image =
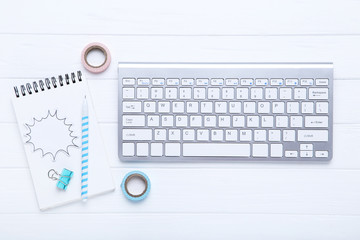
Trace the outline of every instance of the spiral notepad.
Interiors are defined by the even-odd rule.
[[[114,190],[114,185],[108,163],[108,159],[103,141],[98,126],[87,82],[79,70],[78,72],[31,82],[26,82],[14,87],[13,103],[23,144],[27,158],[38,202],[39,208],[43,210],[75,201],[81,200],[81,196],[82,148],[82,105],[85,95],[88,102],[89,120],[89,140],[88,195],[89,199],[93,196]],[[74,172],[65,191],[57,188],[57,182],[49,178],[48,173],[52,169],[59,173],[66,169]]]

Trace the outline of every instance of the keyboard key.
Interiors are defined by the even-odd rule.
[[[175,120],[177,128],[178,127],[184,127],[188,126],[188,116],[176,116]]]
[[[303,125],[303,116],[291,116],[290,119],[290,127],[295,128],[301,128]]]
[[[252,130],[240,130],[239,133],[240,141],[251,141],[252,139]]]
[[[288,127],[288,116],[276,116],[276,127],[283,128]]]
[[[123,85],[134,85],[135,83],[135,78],[123,78]]]
[[[190,116],[190,126],[193,127],[202,127],[202,116]]]
[[[213,109],[213,103],[211,102],[201,102],[201,113],[212,113]]]
[[[316,79],[316,85],[319,86],[327,86],[328,84],[328,79]]]
[[[327,114],[328,112],[328,102],[317,102],[316,105],[316,113]]]
[[[307,95],[306,92],[307,92],[306,88],[295,88],[294,91],[294,99],[306,99]]]
[[[227,102],[215,102],[215,113],[226,113],[227,111]]]
[[[216,127],[216,116],[204,116],[204,126],[207,127]]]
[[[180,84],[180,80],[177,78],[168,78],[167,81],[167,85],[171,86],[175,86]]]
[[[292,98],[292,89],[290,88],[280,88],[280,99],[283,100],[287,100]]]
[[[271,144],[271,148],[270,146],[271,150],[271,157],[282,157],[283,155],[283,144]]]
[[[151,98],[154,99],[162,99],[163,97],[163,88],[151,88]]]
[[[239,85],[239,80],[236,78],[229,78],[225,80],[225,84],[228,86],[235,86]]]
[[[148,147],[148,143],[137,143],[136,148],[137,152],[137,156],[148,156],[149,151]]]
[[[267,86],[268,84],[268,79],[264,78],[259,78],[255,80],[255,85],[260,86]]]
[[[198,86],[208,86],[209,84],[209,79],[204,78],[200,78],[196,80]]]
[[[201,99],[205,99],[206,93],[206,88],[194,88],[194,99],[198,100]]]
[[[263,89],[261,88],[251,88],[251,93],[250,95],[251,99],[262,99],[263,97]]]
[[[123,112],[126,113],[137,113],[141,112],[141,102],[123,102]]]
[[[270,80],[270,84],[273,86],[282,86],[283,84],[283,79],[276,78],[278,79],[272,79]]]
[[[241,102],[229,102],[229,112],[232,113],[241,113]]]
[[[268,133],[269,139],[269,141],[275,142],[279,142],[281,138],[281,131],[279,130],[269,130],[269,135]]]
[[[230,116],[220,116],[219,115],[218,120],[219,127],[230,127]]]
[[[297,158],[298,156],[298,151],[285,151],[285,157],[290,158]]]
[[[152,140],[152,130],[150,129],[123,129],[122,134],[122,136],[123,140],[136,141],[148,141]]]
[[[145,116],[143,115],[123,115],[123,120],[122,122],[123,126],[130,127],[138,127],[145,126]]]
[[[287,113],[299,113],[299,102],[287,102]]]
[[[306,79],[301,79],[300,84],[303,86],[310,86],[314,85],[314,80],[310,78],[304,78]]]
[[[190,88],[180,88],[179,92],[180,91],[179,95],[180,93],[180,99],[191,99],[192,97],[192,89]]]
[[[165,115],[161,116],[161,125],[164,127],[173,127],[174,123],[174,116],[172,115]]]
[[[265,91],[265,99],[277,99],[278,97],[278,92],[277,88],[266,88]]]
[[[137,98],[140,99],[147,99],[149,96],[149,89],[147,88],[137,88]]]
[[[183,132],[183,140],[186,141],[191,141],[195,140],[195,130],[193,129],[184,129]]]
[[[315,157],[320,158],[327,158],[328,156],[328,151],[316,151],[315,153]]]
[[[156,109],[156,102],[144,102],[144,112],[149,113],[154,113]]]
[[[183,154],[184,156],[195,157],[200,156],[209,157],[213,156],[222,157],[249,157],[250,155],[250,144],[246,144],[224,143],[184,143],[183,146]]]
[[[150,83],[150,79],[148,78],[139,78],[138,81],[138,85],[149,85]]]
[[[155,129],[155,131],[154,136],[155,140],[160,141],[165,141],[167,139],[166,134],[166,129]]]
[[[266,130],[254,130],[254,141],[266,141]]]
[[[223,141],[223,130],[211,130],[211,140],[214,141]]]
[[[170,102],[158,102],[158,112],[161,113],[169,113],[170,111]]]
[[[310,114],[314,112],[314,103],[312,102],[302,102],[301,111],[303,113]]]
[[[225,100],[230,100],[234,99],[234,88],[222,88],[222,98]]]
[[[180,141],[181,139],[181,133],[179,129],[169,129],[169,134],[168,139],[171,141]]]
[[[300,151],[300,157],[303,158],[309,158],[313,157],[313,151]]]
[[[211,79],[211,85],[216,86],[220,86],[224,85],[224,79],[220,78],[215,78]]]
[[[182,79],[182,85],[185,86],[190,86],[194,85],[194,79],[192,78],[186,78]]]
[[[328,99],[328,88],[309,88],[309,99],[313,100],[313,99],[315,100]]]
[[[294,142],[295,140],[295,130],[283,130],[283,141],[286,142]]]
[[[233,116],[233,122],[232,120],[233,126],[234,127],[244,127],[245,125],[245,117],[243,116]]]
[[[252,156],[255,157],[268,157],[268,144],[253,144],[252,152]]]
[[[165,88],[165,98],[168,99],[177,99],[177,88]]]
[[[152,80],[152,84],[155,86],[161,86],[165,84],[165,79],[163,78],[153,78]]]
[[[208,99],[215,100],[219,99],[220,97],[220,88],[208,88]]]
[[[256,103],[254,102],[244,102],[244,113],[255,113],[256,107]]]
[[[198,129],[197,132],[197,140],[200,141],[208,141],[209,139],[209,130],[205,129]]]
[[[125,99],[134,99],[135,97],[135,89],[133,88],[123,88],[122,98]]]
[[[328,116],[305,116],[305,127],[312,128],[327,128],[328,126]]]
[[[273,102],[272,107],[272,112],[277,114],[280,113],[284,113],[285,106],[284,102]]]
[[[312,142],[312,141],[316,142],[321,141],[319,142],[328,141],[328,130],[298,130],[298,141]]]
[[[172,105],[172,112],[175,113],[184,113],[185,107],[185,103],[183,102],[173,102]]]
[[[248,99],[249,93],[247,92],[249,92],[248,88],[237,88],[237,99]]]
[[[300,144],[300,150],[305,151],[312,151],[313,149],[313,144]]]
[[[123,143],[122,146],[122,152],[123,156],[134,156],[135,152],[134,151],[135,144],[133,143]]]
[[[186,111],[188,113],[198,113],[199,111],[199,102],[187,102]]]
[[[237,130],[227,130],[226,129],[225,134],[226,141],[237,141]]]
[[[253,79],[248,78],[244,78],[240,80],[240,84],[243,86],[250,86],[254,85],[253,82],[254,82]]]
[[[159,157],[163,155],[163,144],[161,143],[151,143],[151,156],[157,157],[155,156],[158,156]]]
[[[160,123],[160,117],[157,115],[148,115],[147,118],[147,125],[150,127],[158,127]]]
[[[180,156],[180,143],[165,143],[165,156],[170,156],[170,157],[174,156],[172,157]]]
[[[285,80],[287,86],[295,86],[299,85],[298,79],[294,78],[290,78]]]

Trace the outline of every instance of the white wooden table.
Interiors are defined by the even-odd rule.
[[[360,239],[360,5],[360,0],[276,0],[229,1],[192,0],[172,1],[160,0],[124,1],[120,0],[102,1],[20,1],[6,0],[1,2],[0,15],[0,239],[248,239],[347,239]],[[117,156],[117,61],[196,62],[304,62],[333,61],[335,66],[334,107],[334,159],[328,163],[183,163],[121,163]],[[10,99],[11,89],[23,79],[36,80],[77,69],[83,70],[88,78],[101,128],[108,149],[113,176],[117,184],[115,192],[90,200],[87,204],[77,203],[42,213],[38,208],[27,164]],[[80,53],[86,44],[94,41],[102,42],[110,48],[113,61],[107,72],[96,75],[86,72],[80,62]],[[152,191],[145,201],[135,204],[126,200],[118,187],[125,174],[134,169],[146,172],[152,181]]]

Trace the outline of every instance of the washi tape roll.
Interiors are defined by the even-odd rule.
[[[133,171],[126,174],[122,182],[121,187],[124,194],[129,200],[134,201],[138,201],[142,200],[147,197],[147,196],[149,193],[151,187],[150,180],[146,174],[140,171]],[[128,188],[128,184],[132,178],[137,178],[141,179],[144,183],[145,184],[145,188],[143,192],[139,194],[136,195],[129,192]]]
[[[111,61],[111,57],[109,49],[104,45],[104,44],[96,42],[94,42],[87,45],[82,52],[81,56],[81,60],[84,67],[89,71],[93,73],[100,73],[106,70],[109,66]],[[93,50],[99,50],[103,53],[105,57],[105,61],[100,65],[96,66],[91,65],[87,60],[87,58],[88,54]]]

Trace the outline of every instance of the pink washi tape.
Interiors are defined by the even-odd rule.
[[[89,71],[93,73],[100,73],[104,71],[109,67],[111,60],[111,56],[109,50],[104,44],[96,42],[94,42],[87,45],[82,52],[81,56],[81,60],[84,67]],[[100,65],[96,66],[91,65],[87,60],[87,57],[90,52],[95,49],[98,50],[102,51],[105,57],[105,61]]]

